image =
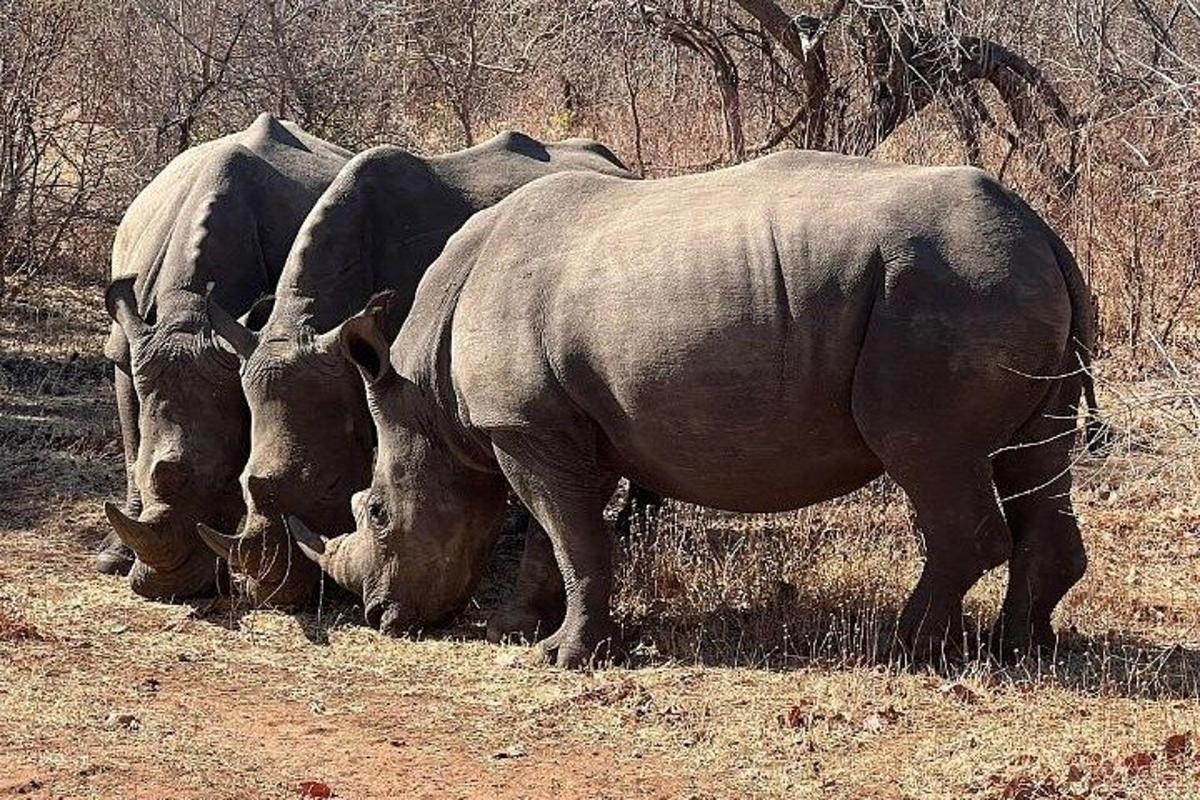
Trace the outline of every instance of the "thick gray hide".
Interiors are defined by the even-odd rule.
[[[279,603],[302,603],[316,587],[319,573],[293,550],[279,520],[285,510],[323,528],[351,526],[350,498],[368,484],[374,436],[360,379],[346,364],[338,348],[336,327],[381,290],[393,290],[392,300],[380,311],[391,336],[405,317],[419,281],[448,239],[471,216],[533,180],[559,172],[578,170],[632,178],[604,146],[584,138],[544,144],[520,133],[507,132],[468,150],[426,158],[390,146],[362,152],[347,164],[310,213],[296,239],[277,289],[274,308],[242,370],[242,385],[252,413],[251,453],[242,481],[249,515],[240,539],[205,534],[217,550],[232,553],[231,564],[246,575],[245,585],[251,596]]]
[[[998,631],[1005,648],[1049,638],[1051,610],[1084,570],[1085,558],[1069,500],[1071,431],[1094,332],[1091,308],[1077,266],[1060,240],[1023,202],[977,170],[919,168],[796,151],[705,175],[638,183],[585,174],[558,175],[535,183],[469,221],[430,270],[388,358],[375,314],[354,318],[343,327],[344,345],[366,377],[380,447],[372,486],[358,503],[357,532],[329,541],[318,559],[393,632],[443,619],[469,597],[494,536],[505,477],[549,533],[567,589],[567,619],[541,646],[563,666],[583,664],[610,639],[611,552],[601,513],[620,474],[669,496],[708,506],[756,513],[792,509],[845,494],[887,470],[913,501],[928,552],[924,572],[900,620],[900,638],[910,644],[954,631],[964,593],[983,573],[1012,557],[1010,585]]]
[[[107,511],[117,533],[140,556],[132,566],[131,583],[136,592],[153,597],[187,596],[211,591],[218,564],[194,532],[197,520],[220,526],[236,523],[241,507],[236,479],[248,453],[248,417],[237,378],[238,359],[214,342],[204,297],[209,287],[220,306],[238,315],[248,311],[257,298],[273,290],[301,221],[351,154],[264,113],[244,131],[190,149],[171,162],[134,200],[120,224],[113,247],[111,284],[106,299],[115,321],[104,351],[116,364],[116,388],[129,477],[126,512],[111,504]],[[119,571],[128,560],[118,542],[110,538],[97,563],[103,571]]]

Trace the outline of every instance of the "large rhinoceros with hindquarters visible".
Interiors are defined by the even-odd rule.
[[[238,384],[238,359],[214,339],[206,303],[207,294],[233,313],[266,317],[262,308],[251,310],[257,298],[273,289],[295,235],[308,211],[351,154],[264,113],[246,130],[190,149],[173,160],[134,200],[117,230],[112,257],[112,281],[106,295],[107,308],[115,321],[104,352],[116,363],[115,384],[127,469],[127,509],[108,503],[105,510],[115,530],[97,558],[100,571],[118,573],[130,568],[130,582],[136,593],[155,598],[184,597],[211,592],[218,572],[217,560],[194,532],[198,520],[217,525],[235,524],[243,510],[236,479],[248,452],[249,416]]]
[[[594,141],[580,139],[544,144],[520,133],[508,132],[461,152],[424,158],[395,147],[377,147],[352,158],[312,210],[295,241],[279,284],[271,315],[259,333],[244,328],[226,315],[217,330],[243,358],[242,385],[251,413],[251,452],[241,479],[248,516],[238,537],[202,526],[200,535],[244,577],[248,594],[259,602],[301,604],[318,586],[319,570],[295,551],[282,525],[282,512],[300,515],[318,525],[333,528],[353,524],[348,510],[351,495],[369,483],[374,433],[360,378],[338,351],[338,326],[381,290],[396,290],[381,314],[387,335],[393,335],[406,316],[420,278],[450,237],[470,216],[531,181],[557,172],[581,170],[626,178],[632,177],[609,150]]]
[[[1050,612],[1085,570],[1085,554],[1070,502],[1070,454],[1081,387],[1094,407],[1087,367],[1095,322],[1079,269],[1060,239],[1026,204],[977,169],[905,166],[795,151],[714,173],[637,183],[581,173],[541,180],[470,220],[428,272],[390,353],[378,314],[366,312],[343,325],[341,343],[364,377],[380,444],[371,487],[355,499],[357,531],[327,540],[293,517],[288,524],[305,552],[364,603],[389,634],[443,621],[467,599],[493,542],[508,481],[549,533],[567,590],[567,618],[540,646],[562,666],[580,666],[611,641],[612,546],[601,513],[622,473],[653,490],[694,503],[748,513],[793,509],[848,493],[886,471],[912,500],[928,551],[923,573],[901,616],[898,635],[909,644],[952,631],[966,591],[989,569],[1010,560],[1010,580],[999,628],[1005,646],[1022,648],[1051,638]]]

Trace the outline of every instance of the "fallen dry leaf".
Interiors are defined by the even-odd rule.
[[[901,714],[894,706],[890,705],[882,711],[870,714],[864,720],[862,724],[862,728],[869,733],[879,733],[887,727],[894,724],[900,720]]]
[[[1143,751],[1139,751],[1128,756],[1124,759],[1123,763],[1128,774],[1135,775],[1143,772],[1151,766],[1156,758],[1155,754]]]
[[[0,606],[0,641],[14,642],[43,640],[43,637],[36,627],[24,619],[18,611]]]
[[[1190,755],[1195,751],[1195,748],[1191,733],[1189,732],[1169,736],[1164,745],[1164,752],[1168,759],[1176,759]]]
[[[130,730],[138,730],[140,727],[140,722],[134,714],[113,711],[107,716],[104,723],[104,727],[109,730],[123,729]]]
[[[1010,781],[1004,788],[998,797],[1002,800],[1036,800],[1063,797],[1062,793],[1053,778],[1036,779],[1029,776],[1019,776]]]
[[[315,800],[327,800],[334,797],[334,792],[330,786],[320,781],[302,781],[297,784],[297,790],[301,798],[311,798]]]
[[[492,754],[492,758],[497,760],[521,758],[527,756],[528,754],[524,747],[519,744],[515,744]]]
[[[808,706],[792,705],[785,714],[779,715],[778,720],[780,726],[788,729],[810,728],[815,718],[811,710]]]
[[[494,662],[497,666],[509,668],[523,666],[523,661],[522,657],[526,654],[522,650],[513,648],[502,650],[495,655]]]
[[[876,734],[881,732],[886,728],[888,723],[878,714],[872,714],[865,718],[862,724],[862,729],[869,733]]]
[[[939,692],[944,696],[948,698],[952,698],[966,704],[975,704],[980,700],[979,695],[961,682],[945,683],[939,688]]]

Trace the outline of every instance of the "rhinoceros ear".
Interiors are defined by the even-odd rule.
[[[370,298],[362,313],[374,315],[378,326],[388,345],[394,342],[406,318],[411,307],[411,297],[403,296],[400,292],[393,290],[387,290],[376,294]]]
[[[340,326],[338,333],[338,340],[344,357],[357,367],[368,385],[375,384],[388,374],[391,368],[389,346],[389,341],[381,323],[379,310],[369,308],[349,319]]]
[[[135,277],[128,277],[112,281],[105,292],[106,308],[111,318],[120,326],[131,345],[144,335],[148,326],[138,312],[134,286]]]
[[[251,331],[260,332],[266,324],[274,308],[275,302],[274,295],[269,294],[260,297],[238,321],[242,326]]]

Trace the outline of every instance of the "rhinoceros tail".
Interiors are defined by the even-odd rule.
[[[1074,351],[1074,368],[1078,373],[1086,406],[1085,421],[1086,449],[1091,453],[1102,453],[1108,449],[1111,436],[1110,426],[1101,417],[1095,393],[1095,383],[1092,371],[1092,356],[1097,336],[1097,325],[1095,309],[1091,293],[1075,258],[1061,238],[1046,224],[1047,235],[1067,287],[1072,316],[1070,342]]]

